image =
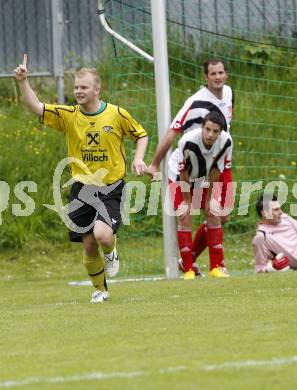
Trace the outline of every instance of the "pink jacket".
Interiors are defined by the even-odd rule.
[[[282,253],[289,258],[289,264],[291,268],[297,268],[297,221],[286,214],[284,212],[281,217],[281,222],[277,225],[272,225],[259,223],[253,241],[253,246],[255,258],[255,268],[256,272],[266,272],[267,262],[275,257],[278,253]]]

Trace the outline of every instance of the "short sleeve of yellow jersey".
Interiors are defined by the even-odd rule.
[[[120,116],[121,126],[125,134],[126,135],[131,139],[135,141],[136,141],[140,138],[146,137],[147,133],[140,124],[140,123],[133,119],[129,113],[124,109],[119,107],[118,109]]]
[[[69,118],[73,116],[73,112],[76,110],[76,106],[57,105],[53,104],[46,104],[48,103],[44,104],[44,110],[43,115],[44,116],[40,117],[40,122],[47,126],[51,128],[54,128],[63,132],[66,132],[66,128]]]

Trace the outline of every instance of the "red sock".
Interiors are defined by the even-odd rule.
[[[221,174],[219,180],[223,182],[222,190],[221,195],[221,206],[224,207],[226,206],[232,209],[234,206],[234,197],[232,183],[232,172],[230,168],[228,169],[224,168],[224,170]]]
[[[207,237],[207,243],[209,248],[210,270],[211,270],[216,267],[221,266],[222,262],[224,265],[224,252],[222,244],[223,238],[223,231],[221,226],[208,226],[206,235]]]
[[[201,224],[197,230],[195,234],[195,235],[192,246],[193,260],[197,258],[204,250],[207,246],[206,235],[207,228],[205,224]]]
[[[192,234],[191,229],[189,229],[182,227],[178,226],[178,228],[177,235],[179,248],[182,260],[183,260],[183,264],[184,272],[186,272],[191,268],[193,259],[192,252]]]

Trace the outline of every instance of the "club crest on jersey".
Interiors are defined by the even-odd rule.
[[[98,146],[100,142],[100,135],[98,131],[88,131],[86,134],[86,147],[90,147]]]
[[[112,126],[108,125],[107,126],[103,126],[103,128],[102,129],[106,132],[112,132],[113,128]]]

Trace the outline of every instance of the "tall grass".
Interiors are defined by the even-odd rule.
[[[52,240],[60,240],[64,235],[59,219],[41,204],[52,204],[52,178],[57,162],[65,156],[66,148],[61,139],[61,134],[44,128],[39,124],[38,119],[26,112],[22,106],[13,103],[2,107],[0,117],[1,141],[1,155],[0,174],[1,180],[6,181],[10,188],[9,204],[6,210],[2,215],[3,221],[0,231],[0,247],[8,247],[21,246],[24,241],[43,237]],[[22,208],[26,207],[14,194],[15,185],[24,181],[31,181],[37,183],[37,192],[27,193],[35,201],[35,210],[29,217],[15,217],[12,212],[12,204],[22,204]]]

